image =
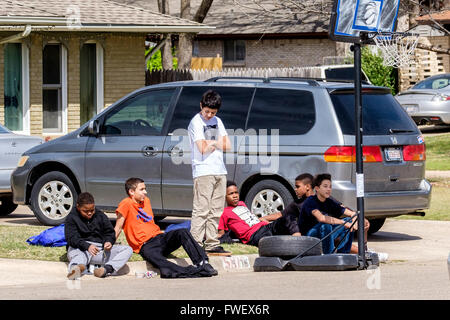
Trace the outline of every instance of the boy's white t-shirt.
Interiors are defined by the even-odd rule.
[[[188,127],[189,138],[191,149],[192,170],[193,178],[209,175],[226,175],[227,171],[223,159],[223,150],[217,149],[211,153],[202,154],[197,147],[196,141],[203,140],[218,140],[219,136],[227,136],[227,133],[221,120],[216,115],[207,121],[198,113],[192,119]]]

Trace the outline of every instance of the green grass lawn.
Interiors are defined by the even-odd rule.
[[[44,226],[0,226],[0,258],[23,259],[50,261],[58,261],[67,262],[66,249],[65,247],[47,247],[30,245],[25,241],[30,237],[36,235],[49,228]],[[226,250],[231,251],[233,255],[246,254],[253,254],[258,252],[257,247],[241,244],[224,244],[223,246]],[[183,248],[174,251],[170,258],[184,258],[188,257]],[[143,261],[142,257],[134,252],[129,261]],[[119,237],[118,242],[125,244],[127,243],[123,233]]]
[[[426,148],[426,170],[450,170],[450,133],[434,136],[428,136],[425,138]]]

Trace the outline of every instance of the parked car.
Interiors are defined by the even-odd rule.
[[[242,198],[253,212],[262,216],[281,210],[294,199],[294,179],[299,173],[308,172],[312,174],[328,172],[333,176],[333,196],[352,209],[356,209],[355,164],[354,86],[352,82],[328,82],[305,79],[273,78],[262,79],[248,78],[215,78],[204,81],[175,82],[144,87],[125,96],[75,131],[24,153],[26,160],[14,171],[12,179],[15,202],[29,205],[42,224],[54,225],[62,223],[72,207],[78,192],[87,191],[94,194],[98,208],[114,211],[120,200],[125,196],[124,183],[127,178],[134,176],[143,178],[147,184],[150,198],[156,216],[190,216],[192,211],[193,185],[187,129],[190,120],[199,110],[199,102],[206,89],[214,89],[222,95],[223,103],[218,114],[228,131],[234,149],[224,155],[229,178],[238,184]],[[415,124],[386,88],[363,84],[365,214],[372,222],[372,233],[382,226],[385,218],[415,212],[429,207],[431,186],[425,178],[425,146],[420,132]]]
[[[421,125],[428,124],[439,124],[450,125],[450,73],[446,73],[433,76],[419,82],[411,88],[396,95],[396,98],[403,107],[416,123]]]
[[[355,76],[354,65],[352,64],[338,64],[336,65],[329,65],[309,66],[296,68],[297,73],[300,73],[301,76],[316,79],[326,79],[327,81],[340,80],[354,80]],[[361,70],[361,77],[362,81],[370,84],[370,81],[367,76],[363,70]]]
[[[15,168],[23,152],[43,142],[41,138],[30,136],[15,134],[0,124],[0,201],[0,216],[5,216],[13,212],[18,207],[13,202],[12,192],[10,182],[11,178],[11,174]]]

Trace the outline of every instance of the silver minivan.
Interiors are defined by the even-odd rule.
[[[193,185],[187,129],[190,120],[199,110],[199,102],[206,89],[213,89],[221,94],[223,102],[218,114],[228,131],[233,147],[224,157],[228,173],[228,179],[236,181],[240,189],[240,195],[253,212],[261,216],[282,210],[294,197],[293,181],[299,173],[308,172],[314,174],[328,172],[333,176],[333,196],[352,209],[356,209],[355,172],[355,156],[354,87],[352,82],[325,82],[307,79],[271,78],[215,78],[204,81],[176,82],[144,87],[122,98],[75,131],[24,153],[28,160],[11,175],[15,203],[29,205],[42,224],[55,225],[62,223],[74,204],[77,194],[86,190],[94,195],[98,207],[106,211],[113,211],[125,195],[124,182],[127,178],[134,176],[143,178],[147,184],[152,205],[156,216],[190,216],[192,211]],[[415,124],[386,88],[363,84],[363,95],[365,214],[371,221],[371,232],[376,232],[383,225],[385,218],[415,212],[429,207],[431,186],[425,178],[425,145],[422,135]]]

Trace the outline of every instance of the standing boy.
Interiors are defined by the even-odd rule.
[[[226,179],[227,171],[223,159],[223,151],[231,150],[231,144],[224,126],[221,120],[216,115],[221,106],[221,96],[213,90],[208,90],[203,95],[200,104],[200,112],[194,116],[189,125],[188,129],[190,142],[192,153],[192,170],[194,182],[193,191],[193,207],[191,225],[191,233],[196,242],[202,247],[204,238],[204,243],[205,249],[208,255],[223,255],[228,256],[232,254],[219,246],[220,242],[218,238],[217,230],[220,217],[224,207],[224,201],[226,190]]]
[[[93,196],[87,192],[79,194],[76,205],[67,218],[65,222],[65,235],[68,245],[69,272],[67,276],[70,280],[76,279],[85,271],[88,264],[98,264],[103,266],[94,270],[94,275],[101,278],[114,274],[124,266],[132,255],[132,250],[129,246],[121,245],[114,245],[116,239],[113,226],[105,214],[101,211],[95,208],[95,204]]]
[[[139,253],[144,259],[160,270],[161,278],[169,278],[206,277],[214,276],[218,274],[216,270],[208,263],[208,259],[204,251],[195,241],[188,230],[183,228],[164,233],[155,222],[151,206],[150,200],[147,196],[146,186],[143,180],[139,178],[129,178],[125,183],[126,198],[122,200],[116,210],[117,218],[115,229],[116,238],[123,228],[128,243],[132,248],[135,253]],[[180,266],[167,260],[167,256],[181,246],[184,248],[194,265],[191,265],[186,267]]]

